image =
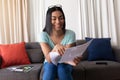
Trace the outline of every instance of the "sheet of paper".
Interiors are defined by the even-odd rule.
[[[50,52],[49,55],[50,53],[51,62],[56,65],[57,65],[59,60],[60,60],[61,56],[60,57],[59,53],[55,52]]]
[[[83,54],[86,50],[89,45],[92,41],[91,39],[89,42],[88,40],[88,42],[78,46],[72,47],[66,50],[64,54],[61,58],[59,62],[60,63],[68,63],[66,62],[70,63],[74,63],[73,62],[74,58],[78,57],[82,55],[83,55]],[[75,64],[73,64],[73,65],[74,65]]]

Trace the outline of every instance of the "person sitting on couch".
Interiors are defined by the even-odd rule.
[[[44,69],[43,76],[43,80],[55,80],[56,76],[57,78],[58,76],[59,80],[73,80],[72,77],[71,73],[73,68],[73,66],[68,64],[63,63],[59,63],[56,65],[54,65],[51,61],[51,59],[49,53],[52,52],[58,52],[61,56],[63,55],[66,48],[69,48],[75,46],[75,40],[76,42],[75,36],[75,32],[74,32],[71,30],[65,29],[66,25],[65,24],[65,16],[63,11],[61,5],[53,5],[55,6],[50,6],[47,11],[46,17],[46,21],[45,28],[44,28],[42,33],[40,33],[39,38],[40,45],[42,49],[43,53],[45,57],[45,60],[43,68]],[[76,57],[74,60],[75,64],[78,64],[80,60],[80,57]]]

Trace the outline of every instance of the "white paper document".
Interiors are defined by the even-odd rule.
[[[51,60],[53,64],[57,65],[57,63],[66,63],[70,64],[74,66],[76,64],[73,62],[74,58],[82,56],[83,54],[86,50],[89,45],[92,41],[91,39],[89,42],[88,40],[88,42],[78,46],[73,47],[66,49],[64,54],[61,56],[60,57],[59,53],[55,52],[51,52],[50,55]]]
[[[88,40],[88,42],[78,46],[72,47],[67,49],[61,58],[59,62],[60,63],[67,63],[72,65],[75,66],[73,65],[77,65],[73,62],[74,58],[82,56],[83,54],[86,50],[89,45],[92,41],[91,39],[89,42]]]
[[[61,59],[61,55],[60,57],[59,53],[55,52],[50,52],[49,55],[50,53],[50,57],[53,64],[57,65],[59,60]]]

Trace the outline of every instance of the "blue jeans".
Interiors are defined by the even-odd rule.
[[[73,67],[71,65],[62,63],[58,63],[58,65],[57,66],[51,63],[45,62],[44,65],[44,71],[43,76],[43,80],[56,80],[54,79],[58,77],[59,80],[73,80],[72,77],[72,73],[71,75]]]

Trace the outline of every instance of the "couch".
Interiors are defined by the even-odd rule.
[[[83,59],[81,61],[78,65],[73,67],[73,73],[72,71],[73,79],[76,80],[120,80],[120,62],[119,64],[120,60],[120,49],[119,49],[116,47],[112,47],[113,51],[115,55],[116,61],[103,60],[97,61],[89,61],[87,60],[87,56],[88,54],[86,50],[83,56]],[[26,50],[29,58],[31,62],[31,64],[28,64],[26,65],[30,65],[34,66],[32,70],[28,72],[16,72],[8,70],[9,67],[0,69],[0,80],[42,80],[43,69],[43,65],[44,57],[40,46],[38,42],[28,42],[30,43],[26,43]],[[86,42],[85,40],[77,40],[76,43],[76,45],[80,45]],[[106,63],[96,64],[99,62],[104,62]],[[2,61],[1,57],[0,60],[0,66],[2,62]],[[19,66],[24,66],[22,65],[16,65]],[[9,66],[12,67],[14,66]]]

